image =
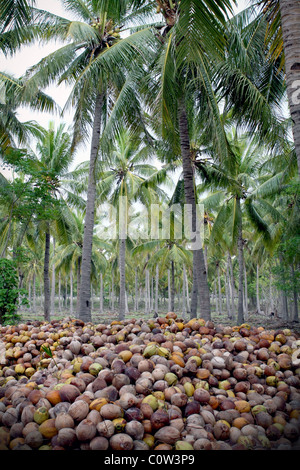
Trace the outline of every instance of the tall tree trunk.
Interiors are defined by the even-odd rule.
[[[125,248],[126,250],[125,243],[125,238],[119,240],[119,260],[120,282],[120,287],[119,308],[119,321],[121,321],[125,319],[125,307],[126,309],[125,300]]]
[[[58,307],[60,313],[61,311],[61,273],[59,270],[58,279]]]
[[[155,291],[155,308],[154,310],[156,315],[158,315],[158,303],[159,285],[159,267],[157,263],[156,268],[156,274]]]
[[[282,285],[283,287],[281,291],[282,299],[282,318],[284,322],[288,321],[289,312],[288,314],[288,303],[286,291],[286,273],[283,256],[282,253],[279,253],[279,257],[280,267],[281,265],[283,270],[282,281]]]
[[[135,268],[135,292],[134,309],[136,313],[138,310],[138,275],[137,268]]]
[[[270,268],[269,283],[269,289],[270,307],[269,314],[274,313],[274,300],[273,296],[272,281],[272,273]]]
[[[150,312],[150,281],[149,270],[147,269],[145,269],[145,291],[144,295],[145,299],[145,314],[149,314]]]
[[[46,322],[50,322],[50,278],[49,273],[50,251],[50,227],[48,222],[47,224],[45,236],[45,242],[44,265],[44,317]]]
[[[192,213],[191,228],[193,233],[196,233],[197,224],[196,220],[197,216],[196,211],[196,201],[194,185],[194,176],[190,154],[190,143],[188,127],[188,121],[186,111],[184,98],[180,98],[178,101],[179,121],[179,127],[180,141],[184,183],[185,202],[191,206]],[[195,277],[197,281],[200,314],[203,319],[210,320],[211,318],[210,299],[208,283],[203,251],[203,247],[193,250],[193,272],[193,277]]]
[[[29,278],[28,283],[28,299],[29,303],[28,308],[30,311],[32,308],[32,302],[31,287],[31,281]]]
[[[147,301],[148,309],[148,313],[150,313],[151,307],[151,298],[150,281],[150,273],[148,269],[147,271]]]
[[[43,308],[43,287],[41,282],[40,284],[40,307],[42,311]]]
[[[184,265],[183,268],[183,277],[182,294],[182,307],[183,319],[184,317],[185,319],[187,310],[186,305],[186,270]]]
[[[292,287],[293,285],[293,305],[294,309],[293,320],[294,322],[298,322],[299,321],[298,310],[298,296],[296,284],[296,280],[295,271],[293,263],[291,265]]]
[[[226,269],[226,279],[228,298],[228,314],[230,319],[233,319],[232,300],[232,294],[233,296],[231,282],[230,277],[230,273],[229,262],[227,258]]]
[[[99,307],[99,311],[101,315],[103,312],[103,275],[104,274],[100,273],[100,292]]]
[[[65,296],[66,306],[66,310],[68,307],[68,281],[66,276],[65,281]]]
[[[228,263],[230,274],[231,291],[232,299],[232,318],[234,318],[235,314],[235,287],[233,269],[231,256],[229,251],[228,253]]]
[[[52,273],[51,292],[51,314],[54,315],[55,311],[55,266],[53,261],[52,266]],[[55,239],[53,236],[53,258],[55,254]]]
[[[300,26],[300,0],[279,0],[280,8],[282,33],[284,48],[287,91],[289,105],[293,126],[293,133],[298,165],[298,174],[300,177]]]
[[[190,305],[189,292],[188,278],[187,277],[186,267],[184,265],[183,271],[184,269],[184,274],[186,289],[186,299],[187,313],[190,313],[191,309]]]
[[[258,314],[261,314],[260,298],[259,293],[259,265],[257,262],[256,277],[256,296],[257,310]]]
[[[244,319],[243,312],[243,285],[244,277],[243,273],[244,265],[243,246],[242,229],[242,217],[240,203],[240,199],[238,196],[236,199],[236,203],[239,220],[238,223],[238,269],[239,273],[238,296],[238,315],[237,320],[239,324],[243,323]]]
[[[114,310],[114,303],[115,299],[114,284],[114,274],[112,271],[111,291],[111,309],[113,313]]]
[[[33,313],[36,313],[36,275],[34,271],[33,273],[33,281],[32,279],[33,285],[33,305],[32,309]]]
[[[81,270],[81,257],[78,257],[77,264],[77,313],[78,311],[78,306],[80,303],[80,288]]]
[[[171,309],[171,274],[169,268],[168,270],[168,310],[170,313]]]
[[[193,274],[192,287],[191,301],[190,318],[196,318],[197,316],[198,295],[198,285],[196,275],[197,266],[197,261],[196,256],[193,255],[193,271],[192,269]]]
[[[174,312],[175,308],[175,274],[174,261],[171,261],[171,311]]]
[[[82,263],[80,289],[80,301],[77,307],[77,312],[78,316],[82,321],[87,322],[91,321],[91,264],[93,237],[95,210],[96,184],[95,170],[97,155],[98,157],[101,127],[101,114],[103,103],[104,94],[98,94],[95,105],[92,137],[91,146],[89,166],[89,173],[87,193],[86,212],[85,218],[84,233],[82,253]]]
[[[228,318],[231,318],[231,313],[230,296],[230,284],[229,282],[228,269],[227,272],[225,276],[225,287],[226,303]]]
[[[223,307],[222,300],[221,283],[220,275],[220,271],[219,262],[217,265],[218,287],[218,289],[219,303],[220,313],[222,313]]]
[[[247,274],[246,265],[244,261],[244,313],[245,319],[248,319],[248,291],[247,278]]]
[[[214,283],[214,293],[216,309],[216,313],[220,313],[220,308],[218,299],[217,290],[217,282],[215,278]]]
[[[151,282],[150,299],[150,312],[154,311],[153,310],[154,300],[154,279],[152,275],[151,278]]]
[[[71,264],[70,271],[70,315],[72,318],[73,314],[73,269]]]

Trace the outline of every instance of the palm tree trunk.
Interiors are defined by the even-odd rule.
[[[220,313],[220,308],[217,292],[217,282],[215,278],[214,285],[214,293],[216,309],[216,313]]]
[[[174,261],[171,261],[171,311],[174,312],[175,308],[175,276]]]
[[[170,270],[168,270],[168,310],[170,313],[171,309],[171,279]]]
[[[71,265],[70,270],[70,315],[72,318],[73,314],[73,269]]]
[[[183,267],[183,277],[182,294],[182,308],[183,318],[187,317],[186,316],[186,310],[187,312],[186,305],[186,270],[184,265]]]
[[[294,310],[293,319],[291,319],[295,322],[297,322],[299,321],[298,310],[298,295],[297,291],[296,282],[295,271],[293,263],[292,262],[291,267],[292,282],[293,290],[293,298]]]
[[[270,302],[269,313],[270,315],[273,311],[274,313],[274,300],[273,296],[272,281],[272,273],[270,268],[269,281],[269,294]]]
[[[114,274],[112,271],[111,291],[111,310],[114,311],[114,302],[115,298],[114,291]]]
[[[238,223],[238,268],[239,274],[238,297],[238,316],[237,320],[239,324],[243,323],[244,319],[243,312],[243,285],[244,277],[243,273],[244,265],[243,249],[242,226],[242,218],[240,204],[240,197],[236,197],[236,202],[239,220]]]
[[[52,266],[52,273],[51,292],[51,314],[54,315],[55,311],[55,266],[53,261]],[[53,238],[53,258],[55,254],[55,238]]]
[[[187,275],[186,268],[184,265],[183,271],[184,269],[184,274],[186,289],[186,301],[187,309],[187,313],[190,313],[191,307],[190,307],[189,290],[188,280]]]
[[[65,294],[66,306],[66,310],[68,306],[68,281],[66,276],[65,281]]]
[[[125,290],[125,314],[128,314],[129,312],[128,301],[128,297],[126,289]]]
[[[150,282],[150,274],[148,269],[147,272],[147,297],[148,313],[150,313],[151,307],[151,299]]]
[[[217,269],[218,283],[218,287],[219,303],[220,313],[222,313],[223,308],[222,299],[221,284],[220,273],[220,269],[219,264],[218,262]]]
[[[159,267],[157,263],[156,268],[156,273],[155,290],[155,314],[159,315],[158,314],[158,303],[159,285]]]
[[[257,310],[258,314],[261,314],[260,300],[259,295],[259,265],[257,262],[256,277],[256,292]]]
[[[228,318],[231,318],[231,312],[230,299],[229,288],[230,290],[229,283],[228,270],[227,273],[225,275],[225,287],[226,303]]]
[[[135,292],[134,309],[136,313],[138,310],[138,275],[137,268],[135,268]]]
[[[77,313],[78,311],[78,307],[80,303],[80,288],[81,270],[81,257],[78,257],[77,264]]]
[[[45,242],[44,265],[44,317],[46,322],[50,322],[50,279],[49,272],[50,250],[50,230],[49,223],[47,223],[46,231],[45,236]]]
[[[245,319],[248,319],[248,291],[247,278],[247,274],[246,265],[244,261],[244,313]]]
[[[100,273],[100,293],[99,306],[99,310],[102,315],[103,312],[103,275],[104,274]]]
[[[59,270],[58,279],[58,307],[60,313],[61,311],[61,273]]]
[[[230,274],[231,291],[232,299],[232,318],[234,317],[235,313],[235,289],[234,278],[232,262],[231,256],[229,251],[228,253],[228,263]]]
[[[31,281],[29,278],[28,283],[28,302],[29,300],[28,309],[31,310],[32,308],[32,302],[31,287]]]
[[[125,243],[125,239],[120,239],[119,244],[119,260],[120,282],[120,288],[119,309],[119,321],[121,321],[125,319],[125,307],[126,309],[125,298],[125,248],[126,250]]]
[[[300,30],[299,26],[300,22],[300,4],[299,0],[280,0],[281,23],[284,48],[287,91],[288,99],[292,122],[293,122],[293,133],[298,165],[298,174],[300,177]]]
[[[178,101],[179,121],[179,128],[181,152],[183,171],[184,185],[185,199],[187,204],[190,205],[192,213],[191,219],[191,228],[193,233],[196,233],[197,224],[196,203],[194,184],[194,177],[190,154],[190,143],[188,127],[188,122],[185,105],[184,98],[180,98]],[[196,258],[193,262],[193,277],[196,277],[197,282],[200,312],[201,317],[206,320],[211,320],[210,297],[203,251],[203,247],[200,248],[193,250],[193,258]],[[196,240],[192,240],[193,243]]]
[[[33,287],[33,305],[32,309],[33,313],[36,313],[36,275],[34,271],[33,276],[33,281],[32,279],[33,284],[32,289]]]
[[[104,95],[99,93],[96,99],[95,107],[91,147],[89,166],[89,173],[87,194],[86,211],[83,242],[82,255],[82,263],[80,289],[80,301],[77,307],[77,312],[78,316],[82,321],[87,322],[91,321],[91,264],[93,237],[95,210],[96,184],[95,171],[96,160],[98,155],[101,129],[101,115]]]
[[[232,306],[232,302],[229,301],[232,299],[232,291],[230,279],[230,272],[228,259],[227,258],[226,271],[226,281],[228,297],[228,314],[230,319],[232,319],[233,315]]]
[[[150,300],[150,312],[154,311],[153,310],[154,298],[154,280],[152,275],[151,278],[151,283]]]
[[[192,289],[191,302],[191,306],[190,315],[191,319],[197,317],[198,294],[198,288],[196,275],[197,267],[197,261],[196,256],[193,255],[193,276]]]

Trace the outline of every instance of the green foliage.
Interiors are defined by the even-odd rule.
[[[0,322],[4,324],[13,324],[19,320],[19,316],[17,312],[20,297],[22,305],[27,304],[27,299],[23,297],[27,292],[23,289],[18,288],[18,277],[17,270],[13,261],[6,259],[0,259]]]

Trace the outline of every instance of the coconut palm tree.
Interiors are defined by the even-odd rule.
[[[75,107],[73,141],[74,146],[83,141],[86,143],[89,139],[91,128],[89,175],[85,216],[85,232],[83,244],[81,285],[80,290],[80,303],[77,314],[85,321],[90,320],[90,285],[92,242],[95,213],[95,202],[96,190],[95,167],[100,148],[100,141],[111,142],[113,133],[118,131],[120,120],[129,124],[135,121],[140,126],[142,122],[139,103],[133,91],[138,76],[130,77],[134,58],[141,55],[155,38],[150,31],[139,31],[129,37],[121,38],[120,33],[123,25],[132,24],[135,15],[141,15],[146,8],[133,10],[129,1],[114,2],[102,0],[96,2],[84,1],[71,1],[63,0],[63,6],[77,18],[73,21],[45,12],[40,12],[40,23],[48,24],[48,36],[68,42],[59,49],[45,58],[27,73],[27,88],[30,90],[38,84],[44,88],[52,82],[60,83],[65,81],[73,87],[67,104]],[[106,141],[104,134],[106,128]]]
[[[224,237],[224,231],[228,233],[231,247],[237,246],[238,269],[238,309],[237,322],[243,322],[243,296],[244,268],[244,247],[246,240],[244,229],[244,217],[250,222],[258,234],[260,234],[265,245],[270,247],[278,235],[272,228],[272,222],[274,227],[283,217],[267,198],[263,198],[263,191],[259,190],[263,184],[259,179],[259,170],[264,157],[263,149],[247,139],[239,136],[234,132],[228,137],[234,157],[231,162],[227,162],[228,168],[212,163],[211,168],[207,167],[205,176],[208,187],[219,190],[223,195],[219,210],[214,222],[210,237],[210,243],[215,244]]]
[[[218,102],[212,81],[214,61],[218,61],[224,53],[224,35],[221,31],[227,14],[231,7],[231,1],[208,2],[204,0],[198,2],[186,1],[158,1],[158,9],[164,18],[164,23],[159,30],[161,45],[157,53],[157,58],[153,68],[152,78],[146,83],[150,99],[146,102],[152,105],[157,123],[157,133],[166,140],[175,158],[181,157],[183,169],[185,198],[186,202],[191,208],[191,227],[194,234],[197,227],[195,188],[192,148],[190,142],[192,123],[192,109],[196,106],[201,108],[211,135],[220,155],[226,157],[228,149],[218,107]],[[204,256],[202,247],[193,250],[194,262],[193,277],[198,288],[201,317],[210,319],[210,302]]]
[[[138,201],[146,207],[150,207],[150,203],[158,203],[158,197],[164,196],[164,192],[157,187],[155,183],[159,177],[159,172],[155,166],[148,163],[149,157],[149,150],[140,137],[131,133],[124,128],[116,140],[114,149],[108,162],[99,162],[99,182],[97,186],[98,195],[97,199],[99,203],[106,202],[112,205],[116,210],[117,226],[118,230],[119,258],[120,290],[120,307],[119,311],[120,319],[123,319],[125,314],[125,265],[126,241],[128,238],[127,227],[130,206],[128,205]]]
[[[68,221],[65,202],[62,200],[63,192],[61,186],[61,179],[68,170],[71,163],[74,157],[71,146],[71,140],[69,132],[65,128],[65,124],[60,124],[56,130],[53,123],[49,123],[49,130],[41,130],[43,135],[36,145],[36,155],[33,155],[33,162],[39,175],[40,180],[45,182],[47,186],[46,190],[49,196],[48,207],[44,207],[44,213],[37,219],[39,231],[43,233],[45,246],[44,257],[44,294],[45,298],[44,305],[44,310],[45,320],[49,322],[50,316],[50,279],[49,274],[51,231],[59,238],[66,239],[68,232]]]

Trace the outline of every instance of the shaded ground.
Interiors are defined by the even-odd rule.
[[[267,329],[281,329],[288,328],[300,334],[300,322],[294,322],[292,321],[284,322],[282,318],[278,317],[272,317],[264,315],[259,315],[255,313],[250,313],[245,321],[245,322],[255,326],[261,326]],[[95,323],[110,323],[111,321],[118,320],[118,311],[110,312],[112,311],[104,311],[103,314],[99,314],[99,312],[95,311],[92,314],[92,321]],[[233,326],[238,323],[234,320],[229,319],[227,314],[218,314],[212,311],[212,320],[215,324],[219,324]],[[29,311],[25,311],[21,313],[22,321],[33,320],[39,320],[43,321],[44,317],[42,312],[34,313]],[[126,319],[135,318],[141,318],[148,319],[153,317],[153,313],[147,315],[142,311],[138,312],[131,312],[125,316]],[[70,316],[70,310],[66,310],[51,316],[51,319],[62,319]],[[159,312],[159,316],[163,316],[167,313],[167,309],[163,312]],[[183,318],[182,314],[175,310],[179,318]],[[190,316],[185,316],[184,320],[188,321]],[[76,318],[76,310],[72,315]]]

